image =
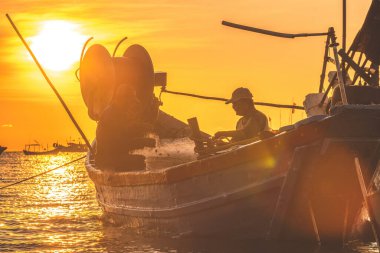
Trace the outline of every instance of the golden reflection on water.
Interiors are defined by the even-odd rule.
[[[54,217],[62,217],[66,216],[70,213],[72,213],[72,209],[65,206],[65,202],[66,203],[75,198],[78,188],[76,188],[75,179],[76,175],[73,173],[74,165],[69,165],[53,171],[50,174],[48,179],[54,182],[46,185],[46,178],[42,177],[36,179],[36,187],[35,196],[48,202],[57,204],[58,202],[60,205],[47,206],[40,209],[39,216],[46,219]],[[46,167],[49,170],[57,167],[70,161],[73,158],[66,155],[62,155],[58,156],[54,156],[46,157],[48,164]]]
[[[261,245],[251,241],[228,242],[230,241],[208,238],[199,240],[191,239],[151,238],[134,233],[122,227],[116,227],[102,222],[102,212],[96,201],[95,187],[88,177],[82,161],[75,163],[24,183],[0,191],[1,204],[0,213],[0,252],[7,252],[11,251],[26,252],[145,252],[259,252],[278,253],[282,252],[309,253],[334,253],[320,249],[303,249],[298,247],[287,250],[276,244],[266,245]],[[55,156],[25,156],[21,153],[7,153],[0,157],[1,174],[0,179],[0,186],[2,186],[56,167],[82,156],[84,154],[62,154]],[[342,253],[350,253],[354,252],[367,253],[378,252],[375,244],[359,244],[353,246],[354,250],[338,251]]]
[[[0,213],[0,252],[9,251],[16,248],[20,251],[45,252],[86,252],[89,247],[96,247],[98,252],[105,252],[104,248],[100,245],[93,243],[101,241],[102,235],[101,211],[95,198],[95,189],[92,183],[88,178],[84,166],[84,160],[61,168],[18,185],[4,189],[1,193],[2,207]],[[84,153],[74,154],[60,154],[56,156],[25,156],[20,153],[9,153],[0,157],[0,166],[2,170],[0,186],[20,180],[54,168],[80,157]]]

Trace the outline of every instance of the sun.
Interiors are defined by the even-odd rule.
[[[79,61],[80,56],[83,44],[84,44],[87,38],[79,32],[79,25],[71,22],[59,20],[52,20],[50,21],[46,21],[42,23],[40,32],[35,36],[30,38],[31,44],[31,49],[34,53],[41,64],[44,68],[55,71],[61,71],[70,69],[75,62]]]

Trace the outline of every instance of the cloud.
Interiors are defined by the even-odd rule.
[[[14,126],[11,124],[4,124],[0,126],[3,128],[11,128]]]

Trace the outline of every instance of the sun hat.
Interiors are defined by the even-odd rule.
[[[248,88],[241,87],[236,89],[235,89],[232,94],[231,98],[225,102],[227,104],[237,102],[238,100],[245,99],[251,99],[254,97]]]

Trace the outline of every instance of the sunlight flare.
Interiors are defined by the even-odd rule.
[[[75,62],[79,61],[82,47],[86,40],[86,36],[83,35],[78,31],[79,25],[67,21],[57,20],[50,21],[46,21],[42,23],[40,32],[35,36],[30,38],[32,51],[33,51],[43,67],[50,70],[59,71],[68,70]]]

